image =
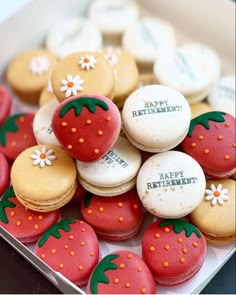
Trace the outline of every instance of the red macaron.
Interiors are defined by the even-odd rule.
[[[12,103],[11,95],[10,94],[6,87],[2,85],[0,85],[0,128],[4,122],[8,117],[10,114]]]
[[[8,186],[10,181],[10,168],[8,163],[7,160],[4,155],[0,152],[0,198],[5,190]]]

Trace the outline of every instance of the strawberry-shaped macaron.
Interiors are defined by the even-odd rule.
[[[8,163],[4,155],[0,152],[0,198],[5,190],[8,186],[10,181],[10,168]]]
[[[35,254],[56,271],[62,274],[75,284],[81,287],[86,284],[92,271],[98,262],[99,260],[99,246],[96,234],[89,224],[81,220],[69,219],[67,220],[62,220],[51,227],[42,235],[35,247]]]
[[[111,253],[103,258],[93,271],[92,275],[90,277],[87,287],[87,293],[90,294],[156,294],[156,285],[153,277],[149,269],[143,260],[139,256],[132,252],[123,250],[119,250]]]
[[[86,222],[88,222],[93,228],[99,237],[110,240],[124,240],[128,239],[137,234],[141,227],[143,219],[143,214],[142,205],[135,189],[133,189],[121,195],[109,198],[95,195],[88,193],[87,194],[84,200],[81,204],[81,213]]]
[[[8,231],[23,243],[28,244],[36,242],[43,233],[51,226],[58,221],[60,215],[59,210],[55,210],[47,213],[39,213],[28,209],[21,204],[16,197],[11,185],[4,193],[2,199],[0,199],[0,225]]]
[[[8,117],[10,113],[11,109],[12,103],[11,97],[9,91],[4,87],[6,86],[0,85],[0,128],[4,122]]]
[[[236,123],[235,119],[232,115],[222,112],[215,111],[203,114],[191,120],[191,122],[188,133],[181,145],[183,151],[193,157],[201,166],[206,175],[218,179],[227,178],[234,174],[236,170],[235,165],[236,146],[235,129]]]
[[[19,154],[26,149],[37,144],[33,131],[32,125],[34,117],[34,113],[17,113],[17,114],[10,116],[4,123],[0,128],[0,150],[10,161],[14,161]]]
[[[164,220],[160,220],[153,223],[148,227],[144,233],[142,241],[142,245],[143,259],[149,267],[158,283],[162,285],[174,285],[182,283],[189,279],[198,272],[202,265],[206,254],[206,242],[202,233],[194,226],[188,222],[180,219],[168,219]]]
[[[121,124],[121,120],[119,110],[111,100],[103,96],[86,94],[88,95],[75,96],[64,101],[59,105],[54,113],[52,121],[52,126],[57,139],[67,152],[74,158],[81,161],[86,162],[94,161],[100,158],[109,151],[117,139],[119,135]]]

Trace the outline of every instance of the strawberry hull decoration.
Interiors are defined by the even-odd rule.
[[[36,242],[45,231],[51,226],[58,221],[60,215],[59,210],[55,210],[48,213],[39,213],[28,209],[21,204],[16,197],[12,186],[8,187],[0,200],[0,225],[4,228],[23,243],[28,244]]]
[[[0,85],[0,128],[4,122],[8,117],[10,113],[12,104],[12,102],[10,94],[6,88],[2,85]]]
[[[201,166],[206,175],[217,179],[228,178],[236,172],[235,164],[236,146],[235,129],[236,123],[235,119],[232,115],[222,112],[214,112],[209,112],[201,115],[191,120],[190,128],[186,137],[181,144],[182,150],[194,158]]]
[[[4,155],[0,152],[0,198],[5,190],[8,186],[10,181],[10,168],[8,163]]]
[[[0,128],[0,150],[6,157],[9,161],[14,161],[19,154],[26,149],[37,144],[36,140],[34,135],[32,126],[35,113],[18,113],[8,118]]]
[[[87,287],[87,293],[90,294],[156,294],[156,285],[153,277],[149,269],[142,259],[137,255],[129,251],[121,250],[111,253],[103,258],[93,271],[90,277]]]
[[[153,223],[147,228],[143,236],[142,245],[143,259],[149,267],[153,274],[156,281],[161,285],[167,286],[176,285],[184,282],[189,279],[197,273],[203,264],[206,253],[206,240],[200,231],[190,223],[180,219],[168,219],[164,220],[160,220]]]
[[[55,134],[58,140],[65,150],[74,158],[81,161],[86,162],[94,161],[100,158],[109,151],[118,138],[121,125],[121,120],[119,110],[113,102],[104,96],[95,95],[91,95],[87,95],[75,96],[64,101],[58,107],[54,113],[52,120],[52,126]]]
[[[92,228],[85,222],[81,220],[69,219],[67,220],[62,220],[51,227],[42,235],[35,247],[35,254],[56,271],[59,272],[79,287],[85,286],[93,269],[99,261],[99,246],[96,234]]]

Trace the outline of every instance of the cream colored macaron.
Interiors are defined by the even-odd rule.
[[[39,101],[39,107],[43,106],[45,104],[50,101],[57,98],[56,97],[55,95],[54,95],[51,83],[51,82],[49,79],[47,86],[44,87],[40,94]]]
[[[17,198],[24,206],[34,211],[45,212],[52,211],[63,206],[71,200],[76,190],[77,184],[77,173],[75,164],[72,158],[62,149],[53,145],[39,145],[27,149],[18,156],[14,162],[11,171],[11,181]]]
[[[205,177],[202,169],[198,163],[191,157],[184,153],[176,151],[169,151],[162,153],[153,155],[145,161],[140,170],[137,177],[137,188],[138,194],[143,205],[149,212],[156,216],[163,218],[179,218],[185,216],[194,210],[200,203],[204,195],[206,184]]]
[[[117,141],[110,151],[106,154],[100,159],[96,161],[87,163],[78,161],[76,161],[77,168],[79,173],[79,181],[84,188],[90,192],[100,196],[109,197],[119,195],[124,193],[128,191],[135,186],[137,173],[141,165],[141,154],[139,150],[130,144],[130,142],[124,137],[119,137]]]
[[[175,90],[161,85],[150,85],[139,89],[132,93],[126,100],[122,112],[123,128],[126,135],[132,144],[142,150],[150,152],[161,152],[169,150],[178,145],[184,138],[187,134],[191,118],[191,113],[189,104],[182,94]]]

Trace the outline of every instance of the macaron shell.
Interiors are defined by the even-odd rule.
[[[214,244],[223,244],[235,241],[235,181],[230,179],[226,179],[218,180],[211,179],[207,180],[206,189],[212,192],[212,198],[214,195],[214,189],[219,192],[214,199],[218,200],[223,195],[228,196],[228,200],[223,201],[222,206],[218,202],[214,205],[212,204],[213,200],[205,200],[210,194],[206,192],[203,199],[199,205],[190,215],[190,219],[192,223],[200,229],[205,236],[207,241]],[[212,183],[215,187],[212,191],[211,187]],[[221,190],[219,185],[222,185]]]
[[[10,113],[12,104],[11,97],[10,93],[9,92],[5,87],[6,86],[0,85],[0,128],[4,122],[8,117]]]
[[[10,181],[10,168],[8,163],[4,155],[0,152],[0,198],[5,190],[8,186]]]
[[[49,87],[47,86],[41,91],[39,99],[39,107],[41,107],[48,102],[54,99],[56,99],[56,97],[53,93],[51,89],[51,91],[49,91]]]
[[[68,75],[71,75],[73,79],[77,74],[82,82],[82,89],[77,91],[75,94],[71,92],[70,96],[78,94],[87,93],[95,93],[99,95],[105,96],[112,99],[114,95],[114,90],[115,80],[113,70],[111,66],[108,61],[104,58],[102,54],[97,52],[79,52],[70,54],[65,57],[55,66],[53,70],[51,79],[52,83],[53,91],[60,103],[67,98],[65,91],[61,90],[63,80],[68,80]],[[82,57],[85,57],[86,55],[93,56],[96,61],[94,68],[91,67],[90,70],[82,69],[79,63]]]
[[[194,118],[198,116],[207,112],[213,111],[213,110],[210,106],[210,105],[205,102],[198,102],[200,103],[190,104],[191,111],[191,115],[193,119]]]

